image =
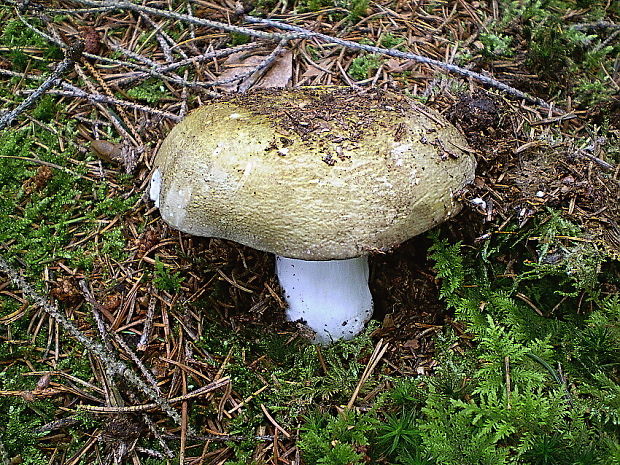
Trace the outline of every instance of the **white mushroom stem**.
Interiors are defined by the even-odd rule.
[[[316,333],[313,343],[327,344],[340,339],[350,339],[360,333],[371,316],[373,311],[372,297],[368,285],[369,272],[367,256],[343,260],[307,261],[276,256],[276,271],[288,305],[287,318],[292,321],[300,320]]]

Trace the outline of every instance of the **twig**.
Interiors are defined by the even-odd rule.
[[[288,438],[292,437],[291,436],[284,428],[275,421],[268,411],[262,402],[260,405],[261,409],[267,418],[272,424],[275,428],[281,432]]]
[[[49,89],[48,94],[78,98],[82,98],[97,103],[107,103],[120,106],[124,106],[155,115],[177,122],[181,120],[179,116],[162,110],[158,110],[144,105],[126,101],[96,93],[90,93],[83,90],[70,84],[62,82],[61,85],[65,90]],[[30,91],[23,91],[24,93],[28,93]]]
[[[121,82],[125,83],[129,80],[133,80],[149,76],[157,77],[185,87],[198,88],[210,88],[243,80],[248,77],[249,86],[259,78],[283,50],[284,46],[287,42],[284,38],[272,53],[267,57],[256,67],[246,72],[225,79],[207,82],[197,81],[188,81],[187,79],[176,76],[164,75],[161,71],[167,71],[181,67],[194,61],[197,57],[190,58],[164,66],[160,66],[155,62],[145,57],[116,44],[112,44],[111,48],[124,54],[129,57],[151,66],[147,72],[141,75],[120,79],[117,83]],[[213,52],[209,54],[203,55],[204,59],[208,56],[212,57],[229,55],[233,53],[232,49],[229,53],[223,53],[224,51],[217,53]],[[240,91],[248,90],[240,87]]]
[[[137,446],[135,449],[136,451],[149,456],[152,457],[159,459],[165,459],[166,457],[165,455],[158,451]],[[168,458],[174,458],[175,454],[171,452],[171,455],[168,455]]]
[[[181,406],[181,416],[182,420],[181,425],[181,434],[179,452],[179,463],[184,465],[185,461],[187,443],[188,421],[188,405],[186,400],[183,400]],[[184,396],[187,395],[187,377],[185,371],[181,370],[181,375],[182,391]],[[182,341],[178,344],[181,345]],[[181,339],[182,337],[182,331],[181,333]]]
[[[188,101],[188,87],[184,85],[182,88],[181,95],[181,103],[179,111],[179,117],[183,118],[186,114],[188,110],[187,99]],[[184,70],[184,80],[187,80],[188,74],[188,70]]]
[[[173,458],[175,454],[168,446],[166,441],[162,438],[163,430],[155,424],[153,420],[149,417],[148,413],[142,413],[141,415],[142,419],[150,431],[163,449],[165,455],[169,458]],[[132,403],[137,404],[138,400],[137,396],[133,392],[129,391],[127,393]]]
[[[377,344],[370,358],[364,371],[361,376],[359,381],[347,405],[347,409],[351,409],[363,385],[367,380],[370,376],[385,353],[390,344],[384,343],[382,338]]]
[[[115,111],[98,102],[96,105],[112,124],[120,135],[125,139],[130,141],[135,147],[144,146],[140,139],[138,134],[130,134],[130,128],[127,122],[126,114],[122,112],[120,107],[116,107]],[[76,65],[75,69],[78,75],[82,80],[87,88],[93,93],[97,92],[95,85],[90,80],[80,65]],[[112,97],[114,96],[103,87],[108,97]]]
[[[0,271],[6,274],[15,285],[22,290],[23,294],[31,300],[59,323],[67,333],[73,337],[78,341],[90,352],[104,362],[110,371],[115,374],[123,377],[128,382],[145,394],[171,418],[178,424],[180,424],[180,416],[170,405],[167,401],[159,396],[157,392],[140,379],[126,364],[121,361],[114,359],[102,345],[91,339],[81,332],[57,307],[35,291],[30,284],[25,281],[8,263],[4,258],[0,256]]]
[[[154,30],[157,40],[159,43],[165,58],[168,63],[174,62],[174,57],[172,56],[170,44],[169,45],[170,38],[163,30],[161,24],[157,24],[147,15],[142,13],[141,16],[144,21],[150,25]]]
[[[41,376],[47,375],[52,376],[57,376],[62,377],[74,383],[79,384],[100,394],[103,394],[103,390],[92,384],[63,371],[34,371],[22,373],[24,375]]]
[[[132,76],[133,80],[151,76],[183,86],[209,88],[218,85],[214,83],[195,81],[188,81],[176,75],[165,75],[158,71],[161,67],[155,62],[141,55],[131,51],[117,44],[111,44],[110,47],[114,50],[122,53],[129,57],[142,62],[152,67],[147,69],[140,66],[131,64],[129,67],[141,70],[146,70],[137,76]],[[177,63],[173,63],[170,65],[174,65]],[[117,85],[120,83],[117,80]],[[127,79],[124,82],[127,82]]]
[[[587,151],[582,149],[577,150],[577,154],[584,157],[589,159],[597,164],[602,167],[609,170],[613,170],[617,167],[591,154]]]
[[[105,57],[98,55],[83,52],[83,56],[87,58],[105,63],[113,64],[129,68],[138,70],[143,73],[139,76],[146,77],[150,76],[184,85],[189,85],[185,83],[177,76],[170,76],[162,74],[152,69],[133,63],[121,60]],[[58,39],[47,34],[30,24],[26,19],[19,15],[20,20],[31,30],[43,38],[63,49],[67,49],[69,47],[65,43]],[[189,83],[194,87],[207,87],[206,83],[194,82],[196,83]],[[141,57],[140,61],[148,60],[140,55],[134,54],[138,57]],[[158,63],[151,62],[155,65]]]
[[[126,56],[133,59],[141,62],[151,67],[155,67],[159,66],[158,63],[138,53],[131,51],[117,43],[110,40],[110,44],[109,45],[112,50],[120,52]]]
[[[93,293],[91,289],[87,284],[85,279],[80,279],[79,284],[80,288],[86,301],[90,304],[92,313],[95,320],[104,345],[107,350],[111,352],[112,348],[110,343],[108,331],[99,311],[99,306],[94,297]]]
[[[164,73],[169,72],[188,65],[195,64],[215,58],[220,58],[239,52],[250,50],[259,47],[261,43],[249,43],[234,47],[210,52],[200,55],[187,58],[176,62],[161,66],[158,66],[154,69],[149,69],[145,71],[139,72],[134,75],[117,79],[115,82],[119,85],[125,84],[151,76],[158,77]],[[141,69],[143,68],[136,65],[135,67]]]
[[[273,435],[256,435],[252,436],[236,435],[232,435],[223,433],[221,434],[197,435],[189,435],[188,433],[188,438],[199,441],[215,441],[219,442],[232,441],[246,441],[250,439],[258,441],[273,441],[274,439]],[[179,436],[177,436],[170,434],[165,434],[164,437],[169,439],[180,440]]]
[[[142,413],[142,418],[145,423],[164,451],[164,454],[169,458],[173,458],[175,455],[173,451],[169,447],[166,442],[163,438],[161,432],[155,423],[151,419],[147,413]]]
[[[31,163],[50,167],[51,168],[57,169],[73,176],[92,182],[96,182],[98,183],[102,181],[85,176],[78,173],[62,166],[49,162],[32,158],[19,156],[7,155],[0,155],[0,159],[15,159],[25,161]]]
[[[92,60],[124,67],[137,70],[137,74],[115,81],[117,85],[126,84],[133,81],[149,77],[153,77],[172,82],[183,86],[207,88],[235,81],[244,78],[245,75],[234,77],[230,81],[214,82],[210,83],[195,81],[191,82],[183,79],[178,76],[173,76],[162,74],[187,65],[222,57],[235,53],[256,48],[261,44],[255,43],[243,44],[239,46],[216,51],[185,59],[162,66],[143,56],[118,47],[119,51],[139,61],[150,64],[156,68],[147,68],[138,64],[84,52],[83,56]],[[45,33],[27,22],[20,14],[19,18],[27,27],[40,36],[61,48],[65,49],[69,46],[63,42]],[[106,10],[116,9],[116,7],[105,7]],[[112,44],[112,49],[119,46]]]
[[[106,324],[101,317],[99,310],[100,305],[95,299],[93,293],[85,279],[79,281],[80,287],[87,301],[90,305],[98,327],[107,349],[111,351],[111,346],[108,347],[107,341],[110,333],[116,342],[136,365],[150,384],[153,389],[160,395],[162,394],[157,383],[151,371],[147,369],[139,358],[130,348],[119,334],[113,331],[110,331]]]
[[[506,392],[507,398],[507,403],[506,407],[509,411],[511,408],[511,391],[512,391],[511,387],[510,364],[510,357],[506,355],[504,359],[505,373]]]
[[[371,53],[385,55],[403,59],[412,60],[421,63],[435,66],[445,71],[474,79],[484,84],[502,91],[514,97],[525,100],[546,109],[552,109],[560,114],[565,112],[549,104],[543,100],[525,93],[494,79],[479,73],[454,65],[416,54],[354,42],[311,31],[303,28],[272,20],[247,16],[243,17],[248,23],[255,24],[262,24],[281,29],[297,32],[304,35],[302,38],[316,38],[326,42],[330,42],[338,44],[354,50],[362,50]]]
[[[612,22],[604,21],[598,21],[590,23],[582,23],[571,25],[570,28],[576,30],[599,29],[607,29],[605,28],[614,29],[620,29],[620,24],[616,24]]]
[[[244,406],[269,387],[269,385],[265,385],[260,388],[244,399],[230,410],[226,412],[226,413],[230,415],[231,414],[239,409]]]
[[[39,434],[44,433],[74,425],[79,422],[76,415],[73,415],[68,417],[53,421],[41,426],[34,429],[33,432]]]
[[[124,407],[110,407],[102,406],[82,405],[78,406],[80,410],[85,410],[94,413],[104,414],[113,413],[134,413],[156,409],[160,406],[156,403],[150,403],[146,404]],[[167,400],[169,404],[174,404],[180,402],[184,402],[191,399],[211,392],[224,386],[228,385],[230,382],[230,377],[225,377],[200,388],[187,394],[172,398]]]
[[[451,64],[416,54],[358,43],[334,37],[277,21],[249,16],[244,16],[245,21],[251,24],[262,24],[292,32],[288,34],[258,31],[248,28],[195,17],[190,15],[139,5],[122,0],[110,5],[106,5],[96,0],[75,0],[81,4],[96,7],[113,7],[118,9],[150,14],[183,21],[190,24],[214,28],[272,41],[316,38],[322,41],[334,43],[348,48],[410,60],[434,66],[447,72],[476,80],[483,84],[497,89],[507,94],[561,114],[565,112],[539,98],[535,97],[485,75]]]
[[[282,39],[277,46],[256,68],[252,70],[252,73],[246,81],[241,83],[239,87],[238,91],[242,93],[246,91],[265,74],[268,69],[271,65],[284,50],[288,42],[286,39]]]
[[[595,46],[591,51],[595,53],[598,52],[609,45],[611,42],[615,41],[620,34],[620,28],[618,28],[613,31],[607,38]]]
[[[153,325],[153,321],[156,301],[155,297],[151,296],[148,304],[146,317],[141,337],[137,345],[136,350],[143,351],[147,348],[149,341]]]
[[[63,61],[59,63],[49,77],[21,103],[14,109],[3,114],[0,118],[0,131],[14,122],[14,119],[24,111],[31,106],[49,89],[57,83],[61,76],[67,72],[75,63],[82,53],[83,47],[83,43],[80,42],[69,48]]]
[[[121,0],[113,4],[115,9],[133,11],[139,13],[146,13],[154,15],[183,21],[190,24],[224,30],[262,39],[271,41],[278,40],[290,40],[304,37],[299,34],[294,34],[268,33],[247,28],[196,17],[172,11],[154,8],[136,4]],[[102,2],[94,0],[76,0],[76,2],[85,5],[97,7],[104,6],[113,6],[111,5],[106,5]]]

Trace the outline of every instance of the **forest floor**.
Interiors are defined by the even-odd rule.
[[[50,1],[6,2],[0,9],[0,153],[0,419],[0,464],[163,463],[212,464],[620,464],[620,18],[620,3],[594,0],[451,1],[266,0],[240,5],[231,1],[179,0],[142,2]],[[478,160],[476,180],[463,194],[463,211],[452,220],[388,253],[370,256],[375,314],[366,331],[354,340],[325,347],[310,345],[302,328],[286,320],[272,256],[228,241],[180,234],[164,223],[146,194],[156,150],[170,129],[189,111],[222,94],[269,87],[302,85],[372,87],[403,94],[440,112],[464,132]],[[59,78],[11,122],[6,118],[56,71]],[[459,67],[460,75],[395,52],[389,56],[369,46],[422,56]],[[524,92],[526,96],[481,83],[477,73]],[[304,29],[284,38],[285,27],[265,23],[265,18]],[[365,45],[364,50],[313,33]]]

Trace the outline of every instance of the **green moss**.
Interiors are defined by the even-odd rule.
[[[298,0],[296,7],[300,12],[318,11],[324,9],[335,8],[347,11],[347,13],[336,12],[330,13],[330,19],[335,20],[341,19],[345,17],[349,22],[357,22],[361,18],[365,16],[369,6],[368,0]]]
[[[137,100],[142,100],[151,104],[159,102],[169,96],[169,94],[162,82],[157,79],[151,78],[132,88],[127,91],[127,95]]]
[[[49,122],[56,116],[57,112],[57,107],[55,98],[50,95],[44,95],[38,103],[36,107],[32,111],[32,116],[39,121],[45,122]]]
[[[514,55],[514,51],[511,47],[511,45],[513,38],[502,34],[484,33],[480,33],[480,39],[484,46],[484,53],[489,56],[502,57],[509,57]]]
[[[24,71],[29,63],[31,67],[47,71],[46,67],[48,60],[55,61],[63,58],[63,53],[59,48],[49,43],[44,39],[28,28],[19,19],[14,19],[6,22],[0,33],[0,45],[8,47],[8,58],[11,63],[14,70],[20,71]],[[32,60],[28,54],[27,48],[34,48],[43,50],[44,60]],[[32,23],[37,27],[41,27],[40,21],[32,20]]]
[[[46,46],[46,41],[32,30],[28,28],[18,19],[14,19],[7,22],[2,29],[0,36],[0,44],[12,48],[31,46],[42,47]],[[34,25],[39,27],[39,22],[35,20]]]
[[[251,41],[251,37],[245,34],[238,33],[234,32],[230,32],[232,33],[229,33],[230,39],[228,45],[232,47],[245,44],[250,42]]]
[[[359,81],[370,78],[377,70],[382,63],[383,60],[377,55],[362,55],[357,57],[352,61],[348,71],[349,75],[354,79]]]
[[[45,184],[29,192],[24,188],[24,182],[35,175],[37,166],[25,160],[10,158],[4,158],[0,164],[0,214],[9,221],[0,222],[0,242],[10,243],[9,252],[19,254],[27,265],[32,266],[31,271],[36,272],[45,260],[51,259],[62,246],[67,244],[71,236],[66,225],[72,220],[73,209],[77,207],[77,178],[63,171],[53,171],[52,176]],[[57,138],[46,131],[34,130],[5,131],[0,137],[0,156],[29,158],[33,145],[32,141],[36,138],[42,144],[52,150],[59,150]],[[45,161],[56,162],[61,158],[50,151],[37,149],[39,158]]]
[[[39,438],[41,434],[35,432],[36,427],[52,420],[55,408],[51,401],[36,400],[28,402],[18,396],[2,396],[0,400],[0,413],[2,420],[0,427],[0,440],[3,444],[9,457],[20,457],[26,465],[39,465],[47,462],[39,448]],[[35,388],[36,378],[22,375],[30,369],[26,364],[16,363],[20,357],[32,358],[35,367],[42,367],[42,365],[34,361],[34,357],[30,357],[29,347],[14,347],[10,350],[7,344],[1,343],[0,348],[0,391],[12,391],[31,390]]]
[[[586,32],[573,28],[571,22],[587,23],[617,17],[620,13],[617,2],[545,0],[535,0],[521,1],[505,0],[499,2],[501,17],[481,37],[485,55],[492,57],[511,57],[515,52],[517,47],[526,47],[526,64],[532,72],[537,74],[541,81],[548,84],[547,92],[551,95],[559,93],[564,97],[569,96],[585,105],[591,105],[609,100],[611,96],[609,76],[613,75],[614,63],[620,50],[620,45],[616,42],[606,43],[608,35],[605,31],[593,29]],[[513,36],[519,40],[513,40]]]
[[[399,48],[399,45],[405,41],[405,38],[401,37],[388,33],[381,35],[379,42],[379,46],[386,48]]]
[[[371,416],[357,414],[352,411],[346,411],[336,416],[317,413],[305,418],[301,431],[301,438],[298,444],[306,463],[310,463],[330,465],[362,465],[363,455],[357,450],[366,446],[369,442],[368,437],[375,427],[376,423]]]
[[[180,276],[180,272],[176,272],[172,271],[168,268],[156,256],[155,269],[155,273],[153,281],[156,288],[162,290],[172,293],[178,292],[184,279],[184,278]]]
[[[105,256],[115,261],[121,262],[128,257],[126,242],[123,233],[122,228],[119,227],[108,230],[101,235],[101,244],[100,253]]]

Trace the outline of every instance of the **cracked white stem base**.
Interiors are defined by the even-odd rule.
[[[372,297],[368,285],[369,272],[367,256],[343,260],[315,261],[306,261],[276,256],[276,271],[288,305],[287,316],[290,321],[301,320],[316,333],[313,343],[327,344],[340,339],[350,339],[360,333],[372,315],[373,307]]]

